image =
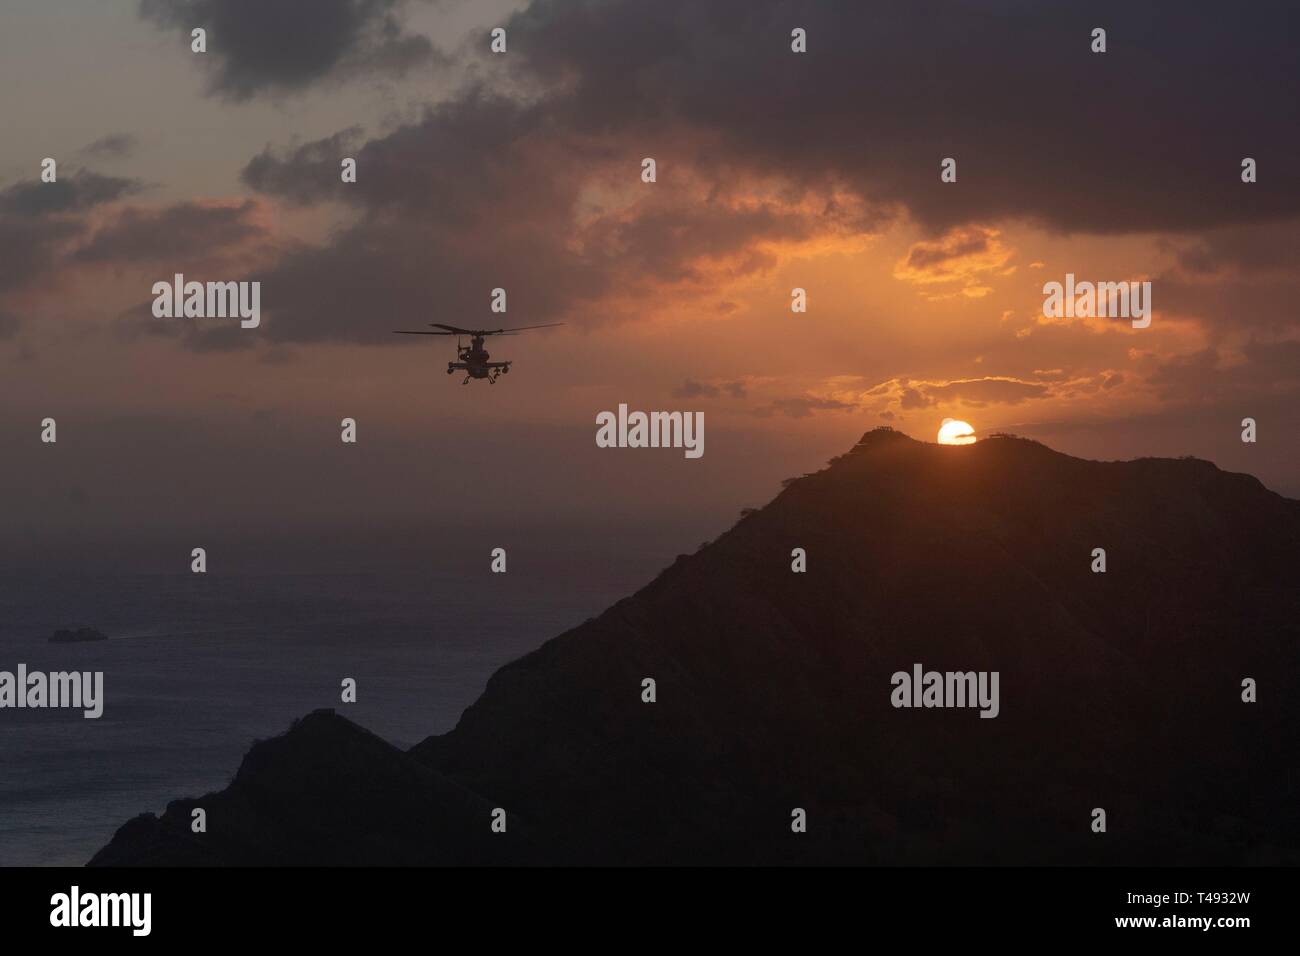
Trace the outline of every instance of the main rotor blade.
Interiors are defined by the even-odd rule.
[[[440,323],[429,323],[432,327],[449,330],[449,333],[472,336],[484,336],[514,334],[521,331],[559,326],[565,323],[552,323],[525,327],[501,328],[495,330],[479,329],[471,330]],[[433,333],[437,334],[448,334],[446,333]]]
[[[557,327],[566,323],[552,323],[539,325],[501,329],[491,334],[511,334],[527,330],[538,329],[552,327]]]
[[[393,330],[394,334],[407,334],[426,335],[449,336],[455,333],[449,332],[410,331],[403,330]]]

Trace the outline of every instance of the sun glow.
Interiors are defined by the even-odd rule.
[[[946,418],[942,422],[937,439],[939,444],[956,445],[962,445],[974,443],[976,439],[971,425],[963,421]]]

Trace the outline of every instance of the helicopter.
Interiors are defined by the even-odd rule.
[[[490,355],[483,346],[485,337],[495,335],[512,335],[528,330],[560,326],[565,323],[553,323],[541,325],[491,330],[472,330],[439,323],[429,323],[432,327],[443,331],[418,331],[394,330],[395,334],[458,336],[457,349],[458,361],[448,363],[447,374],[451,375],[457,370],[465,370],[466,376],[461,384],[468,384],[471,379],[486,379],[493,385],[501,374],[508,373],[511,361],[489,362]],[[467,347],[461,345],[462,336],[470,336],[471,344]]]

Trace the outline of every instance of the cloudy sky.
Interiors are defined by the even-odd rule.
[[[881,423],[931,441],[945,416],[1036,438],[1071,454],[1102,458],[1195,454],[1300,497],[1299,177],[1297,15],[1289,3],[1129,3],[939,0],[892,3],[737,0],[6,0],[0,37],[0,486],[6,554],[74,550],[130,536],[172,543],[243,525],[264,530],[426,523],[435,527],[653,526],[709,535]],[[390,333],[436,321],[489,325],[492,288],[508,289],[507,324],[566,323],[490,346],[518,364],[496,387],[446,376],[447,342]],[[707,453],[695,461],[670,452],[596,450],[595,413],[618,406],[704,411]],[[154,319],[150,286],[180,271],[193,280],[260,280],[264,319],[255,331],[224,320]],[[1080,279],[1151,281],[1154,322],[1043,318],[1043,284],[1070,272]],[[359,421],[357,446],[338,441],[343,416]],[[39,443],[43,417],[58,420],[58,446]],[[1239,441],[1245,416],[1260,422],[1257,445]],[[791,288],[807,289],[808,313],[790,312]],[[506,29],[507,53],[489,52],[491,28]],[[58,160],[58,183],[39,181],[44,157]],[[957,159],[957,183],[939,181],[942,158]],[[208,52],[190,52],[192,28],[207,29]],[[358,182],[341,182],[341,158],[357,159]],[[1107,29],[1107,53],[1090,52],[1092,28]],[[806,29],[808,53],[790,52],[792,28]],[[1241,182],[1242,158],[1258,161],[1258,183]],[[657,183],[641,182],[642,158],[657,160]]]

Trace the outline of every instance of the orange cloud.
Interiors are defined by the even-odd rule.
[[[893,274],[896,279],[926,288],[940,286],[944,291],[922,291],[926,298],[951,297],[948,287],[958,288],[967,297],[980,298],[994,291],[987,283],[991,277],[1010,275],[1015,269],[1007,265],[1015,251],[1002,243],[999,230],[976,225],[951,229],[936,240],[925,240],[913,244],[905,255],[895,266]]]

